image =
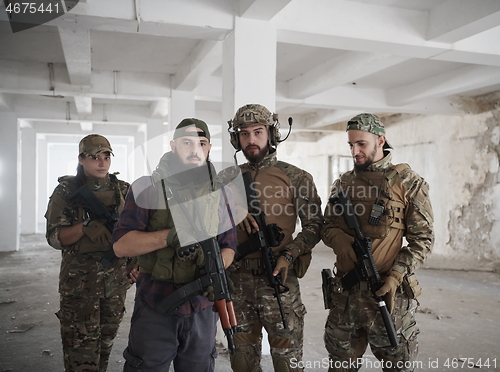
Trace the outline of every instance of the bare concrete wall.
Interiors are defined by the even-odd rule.
[[[393,153],[394,163],[405,162],[426,179],[430,186],[430,192],[435,218],[436,240],[432,257],[441,259],[443,265],[456,260],[467,262],[468,267],[496,266],[500,265],[500,173],[499,169],[500,149],[500,109],[497,108],[480,114],[459,116],[397,116],[385,118],[388,139],[395,148]],[[280,159],[302,167],[313,175],[323,200],[323,208],[326,203],[328,175],[329,171],[328,156],[349,155],[345,131],[326,135],[316,142],[299,141],[302,135],[297,135],[292,142],[281,144],[278,150]]]
[[[291,140],[280,144],[278,148],[278,159],[290,163],[308,171],[313,177],[324,209],[329,194],[331,183],[329,164],[329,157],[338,155],[343,156],[350,156],[349,148],[347,144],[347,138],[345,132],[323,135],[307,133],[302,132],[290,137]]]
[[[467,259],[471,262],[479,264],[483,261],[500,261],[500,186],[499,182],[500,126],[500,113],[498,109],[475,115],[455,116],[423,116],[397,119],[392,123],[388,123],[388,135],[395,147],[395,160],[410,163],[414,169],[426,178],[431,186],[431,195],[435,217],[436,240],[434,254],[459,259]]]

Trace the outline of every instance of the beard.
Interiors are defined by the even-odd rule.
[[[268,153],[269,151],[269,146],[267,143],[266,145],[262,150],[259,146],[259,150],[257,153],[251,153],[247,150],[249,146],[250,147],[258,147],[258,146],[254,145],[250,145],[246,148],[242,150],[244,155],[251,165],[252,164],[257,164],[261,162]]]
[[[180,154],[173,150],[172,153],[175,154],[176,158],[177,158],[178,162],[176,166],[177,167],[179,171],[189,170],[197,168],[201,166],[201,165],[188,162],[185,162],[181,157]],[[186,159],[186,161],[188,161],[192,159],[198,160],[199,162],[200,158],[198,155],[194,154],[195,155],[189,155]],[[208,156],[207,159],[208,161]]]
[[[356,162],[354,162],[354,166],[355,170],[360,171],[365,171],[369,166],[373,164],[373,161],[377,152],[377,146],[375,143],[375,146],[373,150],[366,158],[365,162],[361,164],[356,164]]]

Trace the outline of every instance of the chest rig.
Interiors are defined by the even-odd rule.
[[[192,188],[170,185],[163,180],[154,184],[158,196],[159,204],[158,208],[150,218],[145,231],[158,231],[175,227],[181,243],[192,233],[192,222],[198,229],[203,225],[208,236],[213,237],[218,235],[219,216],[217,212],[220,199],[220,190],[213,191],[209,182],[199,185],[191,185]],[[172,282],[178,285],[185,284],[193,281],[200,275],[199,270],[203,266],[204,260],[201,250],[195,259],[181,259],[175,252],[180,246],[169,246],[139,257],[140,272],[151,273],[154,279]],[[194,208],[193,197],[193,191],[195,196],[196,208]]]
[[[377,172],[362,172],[350,171],[341,176],[340,184],[340,188],[349,192],[353,205],[355,214],[358,219],[362,233],[366,236],[372,239],[383,239],[388,235],[391,229],[405,230],[405,214],[406,208],[405,191],[401,177],[397,176],[405,169],[410,167],[406,164],[398,164],[385,171]],[[335,213],[342,218],[338,218],[338,227],[353,237],[354,233],[346,224],[344,218],[341,217],[343,212],[339,206],[335,206]]]
[[[112,218],[116,221],[124,205],[124,199],[119,186],[117,178],[113,175],[109,175],[109,180],[104,181],[104,185],[98,185],[98,189],[94,189],[96,185],[94,180],[89,180],[87,184],[92,190],[97,199],[108,211]],[[77,251],[81,253],[103,252],[109,250],[111,247],[111,243],[104,242],[100,243],[92,242],[88,236],[84,235],[74,246]],[[82,222],[89,218],[89,214],[83,205],[79,203],[74,204],[75,214],[75,224]]]

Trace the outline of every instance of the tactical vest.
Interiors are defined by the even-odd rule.
[[[99,191],[93,191],[97,198],[104,206],[110,210],[111,215],[115,215],[116,219],[123,208],[124,203],[124,199],[119,187],[118,180],[115,175],[110,174],[109,177],[111,189]],[[79,253],[83,253],[104,252],[108,250],[112,247],[111,243],[104,242],[100,243],[93,242],[85,233],[82,238],[72,245]],[[78,203],[75,207],[75,224],[83,222],[86,218],[86,214],[82,205]],[[70,179],[66,179],[70,185],[70,190],[76,191],[76,187],[73,182],[74,177]]]
[[[203,253],[200,249],[196,259],[190,260],[184,260],[177,257],[176,250],[180,247],[170,246],[138,257],[140,271],[144,273],[151,273],[154,279],[172,282],[179,285],[191,282],[200,276],[199,269],[204,265]],[[198,215],[202,220],[207,234],[211,237],[216,237],[218,233],[219,217],[217,212],[220,199],[220,188],[216,192],[212,192],[210,183],[207,182],[194,190],[199,209],[195,210],[189,201],[193,199],[190,190],[185,188],[176,191],[179,198],[188,202],[183,204],[186,208],[186,212],[192,222],[199,228]],[[168,202],[174,200],[171,190],[167,184],[162,185],[162,182],[158,182],[154,185],[158,192],[160,201],[164,201],[150,218],[146,231],[158,231],[175,227],[179,235],[183,233],[192,233],[191,225],[182,209],[175,207],[175,219]]]
[[[397,176],[404,170],[410,167],[408,164],[399,164],[384,172],[360,172],[350,171],[341,176],[340,184],[341,190],[348,190],[350,196],[352,200],[355,214],[358,219],[362,233],[366,236],[372,239],[383,239],[388,235],[391,229],[398,229],[405,230],[405,209],[406,202],[404,199],[405,191],[401,177]],[[373,204],[377,202],[385,209],[377,226],[368,222],[371,212]],[[338,219],[338,227],[353,237],[356,233],[348,228],[343,217]],[[336,206],[335,213],[341,216],[343,212],[340,206]]]

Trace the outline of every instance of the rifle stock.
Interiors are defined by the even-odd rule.
[[[373,296],[377,302],[391,345],[395,347],[398,343],[395,329],[385,302],[381,296],[377,296],[376,293],[383,285],[371,251],[372,247],[372,243],[371,238],[364,236],[361,231],[349,193],[346,191],[341,191],[336,199],[333,203],[342,206],[343,215],[347,225],[350,229],[355,231],[355,238],[353,246],[358,262],[357,266],[353,271],[358,275],[360,280],[365,280],[367,281]],[[350,279],[345,281],[353,283]]]

